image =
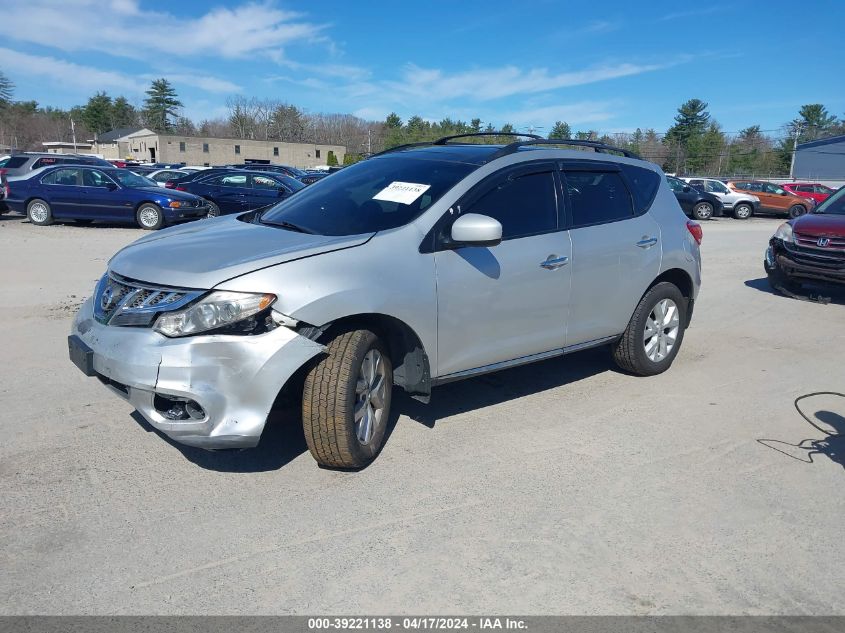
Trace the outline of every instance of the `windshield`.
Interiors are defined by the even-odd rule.
[[[845,187],[840,187],[835,193],[812,211],[812,213],[820,214],[845,215]]]
[[[379,231],[403,226],[416,218],[452,187],[478,166],[468,164],[390,156],[361,162],[340,171],[328,178],[322,179],[265,212],[260,218],[263,224],[295,225],[311,233],[325,235],[352,235]]]
[[[158,186],[156,182],[148,178],[139,175],[129,170],[120,169],[118,170],[109,170],[108,175],[118,182],[122,186],[130,188],[149,187],[156,187]]]

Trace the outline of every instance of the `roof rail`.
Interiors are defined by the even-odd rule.
[[[488,158],[488,162],[507,155],[514,153],[524,146],[535,145],[564,145],[593,148],[595,152],[602,153],[619,153],[626,157],[636,159],[641,159],[641,157],[634,153],[627,150],[596,141],[575,139],[546,139],[539,137],[526,141],[518,141],[505,146]]]
[[[534,134],[511,132],[479,132],[453,135],[447,136],[431,141],[427,141],[404,144],[391,148],[382,151],[371,155],[369,158],[416,147],[429,146],[440,146],[447,145],[450,140],[461,138],[478,137],[512,136],[525,137],[538,141],[544,140],[543,137]]]

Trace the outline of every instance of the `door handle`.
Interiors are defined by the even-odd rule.
[[[560,257],[556,256],[558,255],[550,254],[547,259],[540,264],[541,267],[548,270],[555,270],[567,264],[569,258],[566,256]]]
[[[656,237],[651,237],[643,236],[643,239],[642,239],[636,243],[636,246],[641,247],[639,248],[647,249],[657,244],[658,240]]]

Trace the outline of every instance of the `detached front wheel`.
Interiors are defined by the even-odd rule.
[[[639,376],[650,376],[664,372],[670,367],[680,348],[685,331],[687,315],[687,300],[675,285],[667,282],[661,282],[652,287],[643,297],[635,310],[623,335],[613,347],[614,360],[620,368]]]
[[[384,444],[390,408],[393,383],[392,365],[387,350],[376,334],[367,330],[355,330],[337,335],[327,346],[327,355],[318,362],[306,376],[302,401],[302,419],[305,438],[311,454],[320,465],[336,468],[362,468],[374,460]]]

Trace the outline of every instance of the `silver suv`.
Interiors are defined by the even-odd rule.
[[[341,170],[271,208],[174,227],[136,241],[117,253],[76,317],[69,340],[70,356],[77,366],[127,399],[154,427],[180,443],[212,449],[256,446],[274,401],[286,385],[301,389],[302,420],[308,448],[320,465],[358,469],[373,460],[384,443],[394,385],[425,402],[436,385],[597,346],[610,345],[617,365],[638,376],[655,375],[668,369],[680,349],[700,285],[700,225],[686,219],[658,166],[596,142],[571,143],[594,148],[595,152],[576,151],[538,139],[495,145],[458,143],[451,137],[428,144],[400,147]]]
[[[112,168],[113,164],[96,156],[89,155],[71,154],[25,152],[3,157],[0,161],[0,169],[4,170],[7,177],[16,177],[27,176],[34,170],[41,168],[65,164],[98,166]]]

